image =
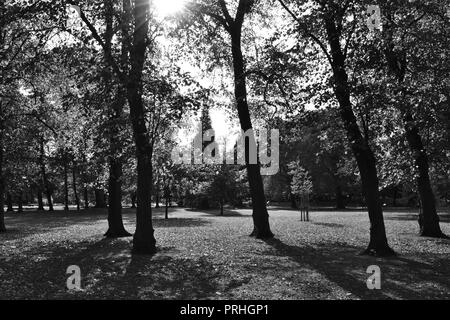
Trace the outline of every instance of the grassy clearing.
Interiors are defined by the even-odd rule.
[[[217,211],[200,212],[176,208],[170,210],[170,220],[163,220],[163,210],[156,211],[155,232],[160,252],[153,256],[131,256],[131,238],[113,240],[105,239],[102,235],[107,229],[106,210],[73,211],[69,212],[8,214],[5,219],[10,231],[0,235],[0,299],[265,299],[421,299],[450,298],[449,240],[417,237],[418,228],[415,215],[407,212],[389,212],[385,214],[387,232],[391,247],[399,253],[399,257],[383,259],[358,255],[368,243],[368,216],[362,211],[346,211],[342,212],[320,211],[310,213],[312,222],[300,222],[298,212],[274,208],[270,212],[271,225],[276,238],[267,242],[248,237],[252,225],[251,210],[227,210],[224,217],[219,216]],[[81,269],[83,291],[69,292],[66,288],[66,270],[69,265],[78,265]],[[382,290],[368,290],[365,282],[369,275],[365,272],[369,265],[379,265],[382,273]],[[130,232],[134,229],[134,210],[126,209],[124,216],[126,227]],[[445,233],[450,234],[449,214],[443,214],[441,226]]]

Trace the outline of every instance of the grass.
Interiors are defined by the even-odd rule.
[[[6,215],[7,233],[0,234],[0,299],[446,299],[450,298],[449,240],[417,237],[418,227],[415,214],[403,211],[385,213],[386,228],[391,247],[399,253],[398,257],[385,259],[358,255],[368,243],[368,218],[366,212],[355,210],[339,212],[327,211],[315,211],[310,214],[311,222],[300,222],[298,212],[274,207],[270,212],[271,227],[277,238],[267,241],[257,240],[248,236],[252,228],[251,210],[227,210],[222,218],[217,211],[202,212],[172,207],[169,220],[163,220],[164,209],[156,210],[154,222],[159,251],[155,256],[131,256],[131,238],[107,240],[102,236],[107,227],[105,210],[98,210],[45,213],[26,212],[21,214],[11,213]],[[69,276],[65,271],[69,265],[78,265],[81,269],[81,291],[66,290],[66,281]],[[368,290],[366,284],[369,275],[366,271],[369,265],[378,265],[381,269],[381,290]],[[123,214],[126,228],[133,232],[135,222],[134,209],[125,209]],[[450,234],[449,214],[442,214],[441,227],[446,234]]]

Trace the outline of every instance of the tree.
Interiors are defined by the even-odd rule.
[[[425,5],[421,3],[404,3],[400,5],[389,3],[383,4],[382,9],[386,17],[386,22],[383,26],[382,43],[382,49],[386,62],[386,69],[392,77],[387,81],[395,88],[397,105],[403,119],[406,139],[410,148],[416,170],[416,182],[420,199],[421,211],[419,215],[420,234],[424,236],[437,237],[445,237],[440,228],[436,207],[436,201],[429,174],[430,164],[428,153],[419,127],[421,115],[415,110],[414,101],[418,96],[428,94],[418,86],[426,86],[419,80],[424,79],[435,82],[437,86],[441,85],[442,77],[449,73],[444,66],[439,66],[442,60],[432,58],[438,54],[445,55],[448,51],[449,39],[446,35],[445,26],[447,22],[440,19],[446,13],[438,14],[441,10],[439,5],[431,1]],[[419,101],[420,107],[427,105],[425,101]],[[409,15],[415,10],[417,14]],[[430,59],[424,59],[426,55]]]
[[[313,190],[313,186],[311,178],[307,170],[302,167],[300,161],[294,161],[290,163],[289,162],[288,166],[290,170],[289,173],[292,177],[291,186],[291,191],[296,197],[300,197],[305,195],[309,195]]]
[[[245,132],[253,129],[247,98],[247,88],[246,82],[247,76],[242,48],[242,29],[246,15],[250,14],[255,3],[253,0],[240,0],[236,9],[234,19],[231,15],[225,0],[219,0],[211,5],[194,5],[193,11],[209,16],[227,32],[230,38],[231,53],[232,57],[234,80],[234,95],[238,112],[241,129]],[[248,150],[246,147],[246,154],[245,159],[253,209],[253,219],[254,229],[251,234],[257,238],[264,239],[274,237],[270,229],[269,220],[266,204],[263,183],[260,171],[260,164],[250,164]],[[254,141],[255,136],[249,138]]]
[[[341,3],[337,1],[327,1],[319,0],[298,2],[296,6],[297,10],[301,11],[307,8],[314,13],[314,25],[320,28],[321,34],[317,35],[312,32],[311,25],[301,19],[283,0],[278,1],[296,22],[296,30],[303,36],[312,41],[320,47],[331,68],[334,94],[339,106],[340,115],[350,144],[360,172],[363,193],[367,204],[370,222],[370,242],[364,253],[375,255],[388,256],[395,253],[388,245],[383,216],[382,204],[380,198],[379,182],[375,155],[366,136],[361,132],[351,101],[352,89],[348,74],[348,50],[356,24],[349,22],[350,26],[344,24],[346,15],[352,10],[356,10],[353,2]]]
[[[129,58],[130,71],[126,82],[127,94],[130,110],[130,116],[136,148],[137,168],[137,191],[136,230],[133,239],[133,252],[138,253],[147,253],[151,254],[156,252],[156,242],[152,222],[151,192],[152,180],[152,163],[151,158],[153,150],[147,138],[147,129],[145,119],[145,112],[142,94],[143,94],[143,79],[142,81],[147,44],[147,36],[149,24],[149,2],[146,0],[137,0],[133,1],[134,7],[131,9],[131,4],[128,0],[124,0],[124,19],[134,19],[134,30],[131,31],[132,36]],[[128,30],[126,37],[131,36]]]
[[[95,40],[102,46],[106,61],[111,67],[121,86],[125,88],[130,111],[130,120],[134,139],[137,164],[137,189],[136,230],[133,237],[133,253],[152,254],[156,252],[156,243],[152,221],[151,195],[152,177],[152,163],[151,158],[153,150],[147,136],[148,131],[145,119],[145,110],[143,98],[143,75],[148,41],[149,21],[149,0],[123,0],[121,14],[122,49],[126,58],[125,68],[122,70],[94,26],[88,19],[82,9],[79,16],[87,26]],[[71,1],[74,6],[79,4]]]
[[[21,4],[14,2],[8,3],[3,1],[0,5],[0,28],[2,31],[0,35],[0,150],[0,232],[6,232],[4,220],[4,208],[3,208],[5,192],[4,163],[6,152],[4,144],[6,136],[6,132],[10,129],[8,121],[12,111],[10,108],[15,102],[18,94],[16,90],[23,73],[30,69],[40,58],[41,51],[39,50],[40,46],[46,42],[54,28],[51,23],[48,23],[50,17],[54,12],[51,5],[47,2],[41,1],[41,2]],[[33,25],[34,28],[28,28],[27,25]]]
[[[220,209],[220,213],[223,217],[224,213],[224,204],[232,201],[236,199],[238,188],[236,184],[238,179],[236,172],[228,165],[223,164],[217,170],[209,187],[209,192],[214,200],[218,201]]]
[[[326,109],[322,110],[313,110],[302,112],[299,117],[294,117],[291,129],[285,133],[290,143],[286,147],[291,157],[282,161],[289,162],[292,157],[299,159],[300,164],[310,173],[314,188],[313,192],[315,196],[326,195],[334,195],[335,204],[337,209],[344,209],[346,206],[346,200],[345,193],[352,193],[355,187],[360,188],[355,178],[356,165],[351,154],[351,150],[342,138],[345,134],[343,131],[339,115],[335,109]]]
[[[109,115],[109,153],[108,157],[109,161],[108,198],[108,230],[104,235],[111,238],[132,236],[124,229],[122,217],[122,187],[123,163],[122,149],[123,139],[120,139],[120,133],[123,129],[123,110],[126,100],[124,86],[119,83],[116,87],[116,93],[112,100]],[[114,10],[113,0],[104,0],[105,10],[105,24],[106,24],[104,53],[106,58],[113,56],[112,39],[114,35],[114,31],[113,18],[115,13]],[[123,33],[122,40],[120,63],[122,70],[126,70],[127,66],[127,37]],[[108,66],[105,76],[105,85],[108,87],[114,83],[112,78],[113,74],[112,66]],[[126,33],[125,21],[121,26],[123,32]]]

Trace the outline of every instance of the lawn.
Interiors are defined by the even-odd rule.
[[[271,227],[277,238],[267,241],[257,240],[248,236],[252,228],[251,210],[227,210],[224,216],[219,216],[217,211],[201,212],[172,207],[169,220],[163,220],[163,210],[155,211],[155,234],[160,252],[153,256],[131,256],[131,238],[107,240],[102,235],[107,229],[106,210],[98,210],[45,213],[28,212],[6,214],[6,222],[9,232],[0,235],[0,299],[264,299],[422,299],[450,298],[449,240],[417,237],[418,227],[415,214],[411,212],[385,212],[385,221],[390,245],[400,256],[392,258],[378,258],[358,255],[368,243],[368,216],[363,211],[353,210],[339,212],[329,211],[312,211],[310,222],[300,222],[299,212],[278,208],[270,208]],[[81,291],[66,290],[66,268],[71,265],[78,265],[81,270]],[[369,290],[366,285],[367,269],[371,265],[378,265],[381,270],[381,290]],[[126,228],[132,232],[135,224],[134,210],[126,209],[124,213]],[[441,214],[441,227],[446,234],[450,234],[449,214]]]

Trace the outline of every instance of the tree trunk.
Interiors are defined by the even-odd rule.
[[[133,239],[133,252],[140,254],[152,254],[156,252],[156,241],[154,237],[154,231],[152,223],[151,189],[151,179],[152,173],[151,166],[151,161],[147,152],[141,152],[137,151],[137,168],[138,172],[137,185],[137,198],[136,221],[136,230]],[[140,142],[137,145],[137,150],[143,144],[145,151],[145,143],[140,139],[136,139]]]
[[[379,189],[379,182],[377,174],[376,161],[374,154],[359,128],[350,100],[350,89],[348,81],[348,76],[345,67],[345,57],[342,50],[340,40],[340,35],[333,15],[325,17],[325,25],[327,34],[327,38],[331,51],[331,61],[334,79],[334,91],[339,104],[340,114],[354,155],[359,169],[362,183],[362,190],[367,204],[370,223],[370,241],[368,247],[364,252],[365,254],[386,256],[395,254],[393,250],[389,247],[386,235]]]
[[[106,202],[105,201],[105,197],[104,190],[100,189],[95,189],[94,194],[95,192],[95,208],[106,208],[107,206]]]
[[[291,192],[290,196],[291,206],[292,209],[298,209],[297,203],[295,199],[295,197]]]
[[[11,194],[8,191],[7,196],[7,212],[12,212],[14,211],[13,207],[13,203]]]
[[[88,188],[85,186],[83,191],[84,195],[83,194],[84,200],[84,208],[85,210],[89,209],[89,203]]]
[[[406,136],[408,143],[413,155],[415,166],[417,169],[417,175],[416,179],[421,206],[422,210],[419,216],[420,235],[430,237],[445,237],[439,226],[439,219],[436,208],[435,199],[429,176],[429,160],[418,129],[414,122],[413,118],[410,111],[406,111],[405,118]]]
[[[160,206],[159,202],[160,202],[159,186],[159,182],[158,180],[156,184],[155,201],[155,208],[159,208]]]
[[[37,191],[38,207],[37,211],[44,211],[44,207],[43,200],[42,190],[39,188]]]
[[[169,199],[170,198],[166,197],[165,210],[165,219],[168,219],[168,213],[169,203]]]
[[[4,191],[3,182],[1,176],[2,167],[0,164],[0,233],[6,232],[5,220],[4,203]],[[0,152],[1,154],[1,150]]]
[[[68,171],[67,158],[65,155],[64,166],[64,210],[68,211],[69,209],[69,200],[68,181]]]
[[[34,196],[31,188],[30,187],[27,193],[26,202],[27,205],[34,203]]]
[[[52,192],[49,188],[49,186],[46,191],[47,204],[49,208],[48,207],[48,211],[54,211],[52,199]]]
[[[47,177],[45,163],[44,137],[41,137],[40,142],[40,164],[41,168],[42,182],[45,192],[47,200],[47,204],[49,208],[48,211],[53,211],[52,193]]]
[[[261,239],[268,239],[274,236],[270,229],[269,219],[261,174],[260,173],[260,164],[249,164],[249,155],[246,148],[245,160],[253,208],[253,218],[254,228],[251,236]],[[244,61],[241,46],[241,31],[242,26],[235,23],[231,31],[233,64],[235,87],[235,96],[241,128],[245,132],[250,129],[252,129],[252,125],[247,100],[247,96],[246,79]]]
[[[122,173],[122,165],[120,161],[116,161],[112,156],[110,160],[109,177],[109,192],[108,219],[108,230],[104,235],[110,238],[127,237],[132,235],[128,232],[127,232],[123,224],[121,199],[122,199],[121,181]]]
[[[77,190],[76,177],[76,166],[75,161],[74,161],[72,169],[72,178],[73,190],[76,204],[77,210],[78,211],[80,211],[80,201]]]
[[[23,195],[22,191],[20,191],[17,198],[18,209],[18,213],[22,213],[23,211]]]
[[[133,9],[134,25],[132,44],[130,52],[130,62],[131,68],[128,79],[127,88],[127,93],[130,109],[130,118],[132,126],[136,149],[137,167],[137,196],[136,223],[136,230],[133,239],[133,253],[152,254],[156,252],[156,242],[152,222],[151,190],[152,188],[152,150],[148,139],[145,118],[145,112],[142,98],[143,88],[142,77],[146,55],[147,41],[147,35],[149,24],[148,18],[149,6],[148,0],[135,0]]]
[[[6,232],[5,220],[4,203],[4,194],[5,188],[3,174],[3,128],[0,127],[0,233]]]
[[[398,191],[396,186],[393,191],[393,199],[392,206],[395,207],[397,206],[397,203]]]
[[[223,200],[221,200],[220,203],[220,213],[222,217],[224,214],[224,207]]]
[[[123,115],[123,107],[126,102],[126,93],[122,84],[119,84],[110,108],[108,128],[109,140],[109,153],[108,157],[109,163],[108,196],[108,229],[104,236],[112,238],[125,237],[132,236],[125,229],[123,224],[122,211],[122,161],[121,157],[122,151],[120,137],[121,127],[121,123]],[[105,57],[112,56],[112,39],[114,35],[113,25],[114,9],[113,1],[109,0],[105,2],[105,20],[106,24],[105,37]],[[108,88],[113,87],[112,74],[111,65],[105,75],[105,83]],[[122,47],[122,68],[124,63],[125,47]]]
[[[136,208],[136,199],[137,197],[136,192],[133,192],[131,195],[131,199],[132,207],[130,208]]]
[[[339,185],[337,185],[335,189],[336,203],[336,208],[339,209],[345,209],[346,207],[344,195],[343,195],[341,186]]]

